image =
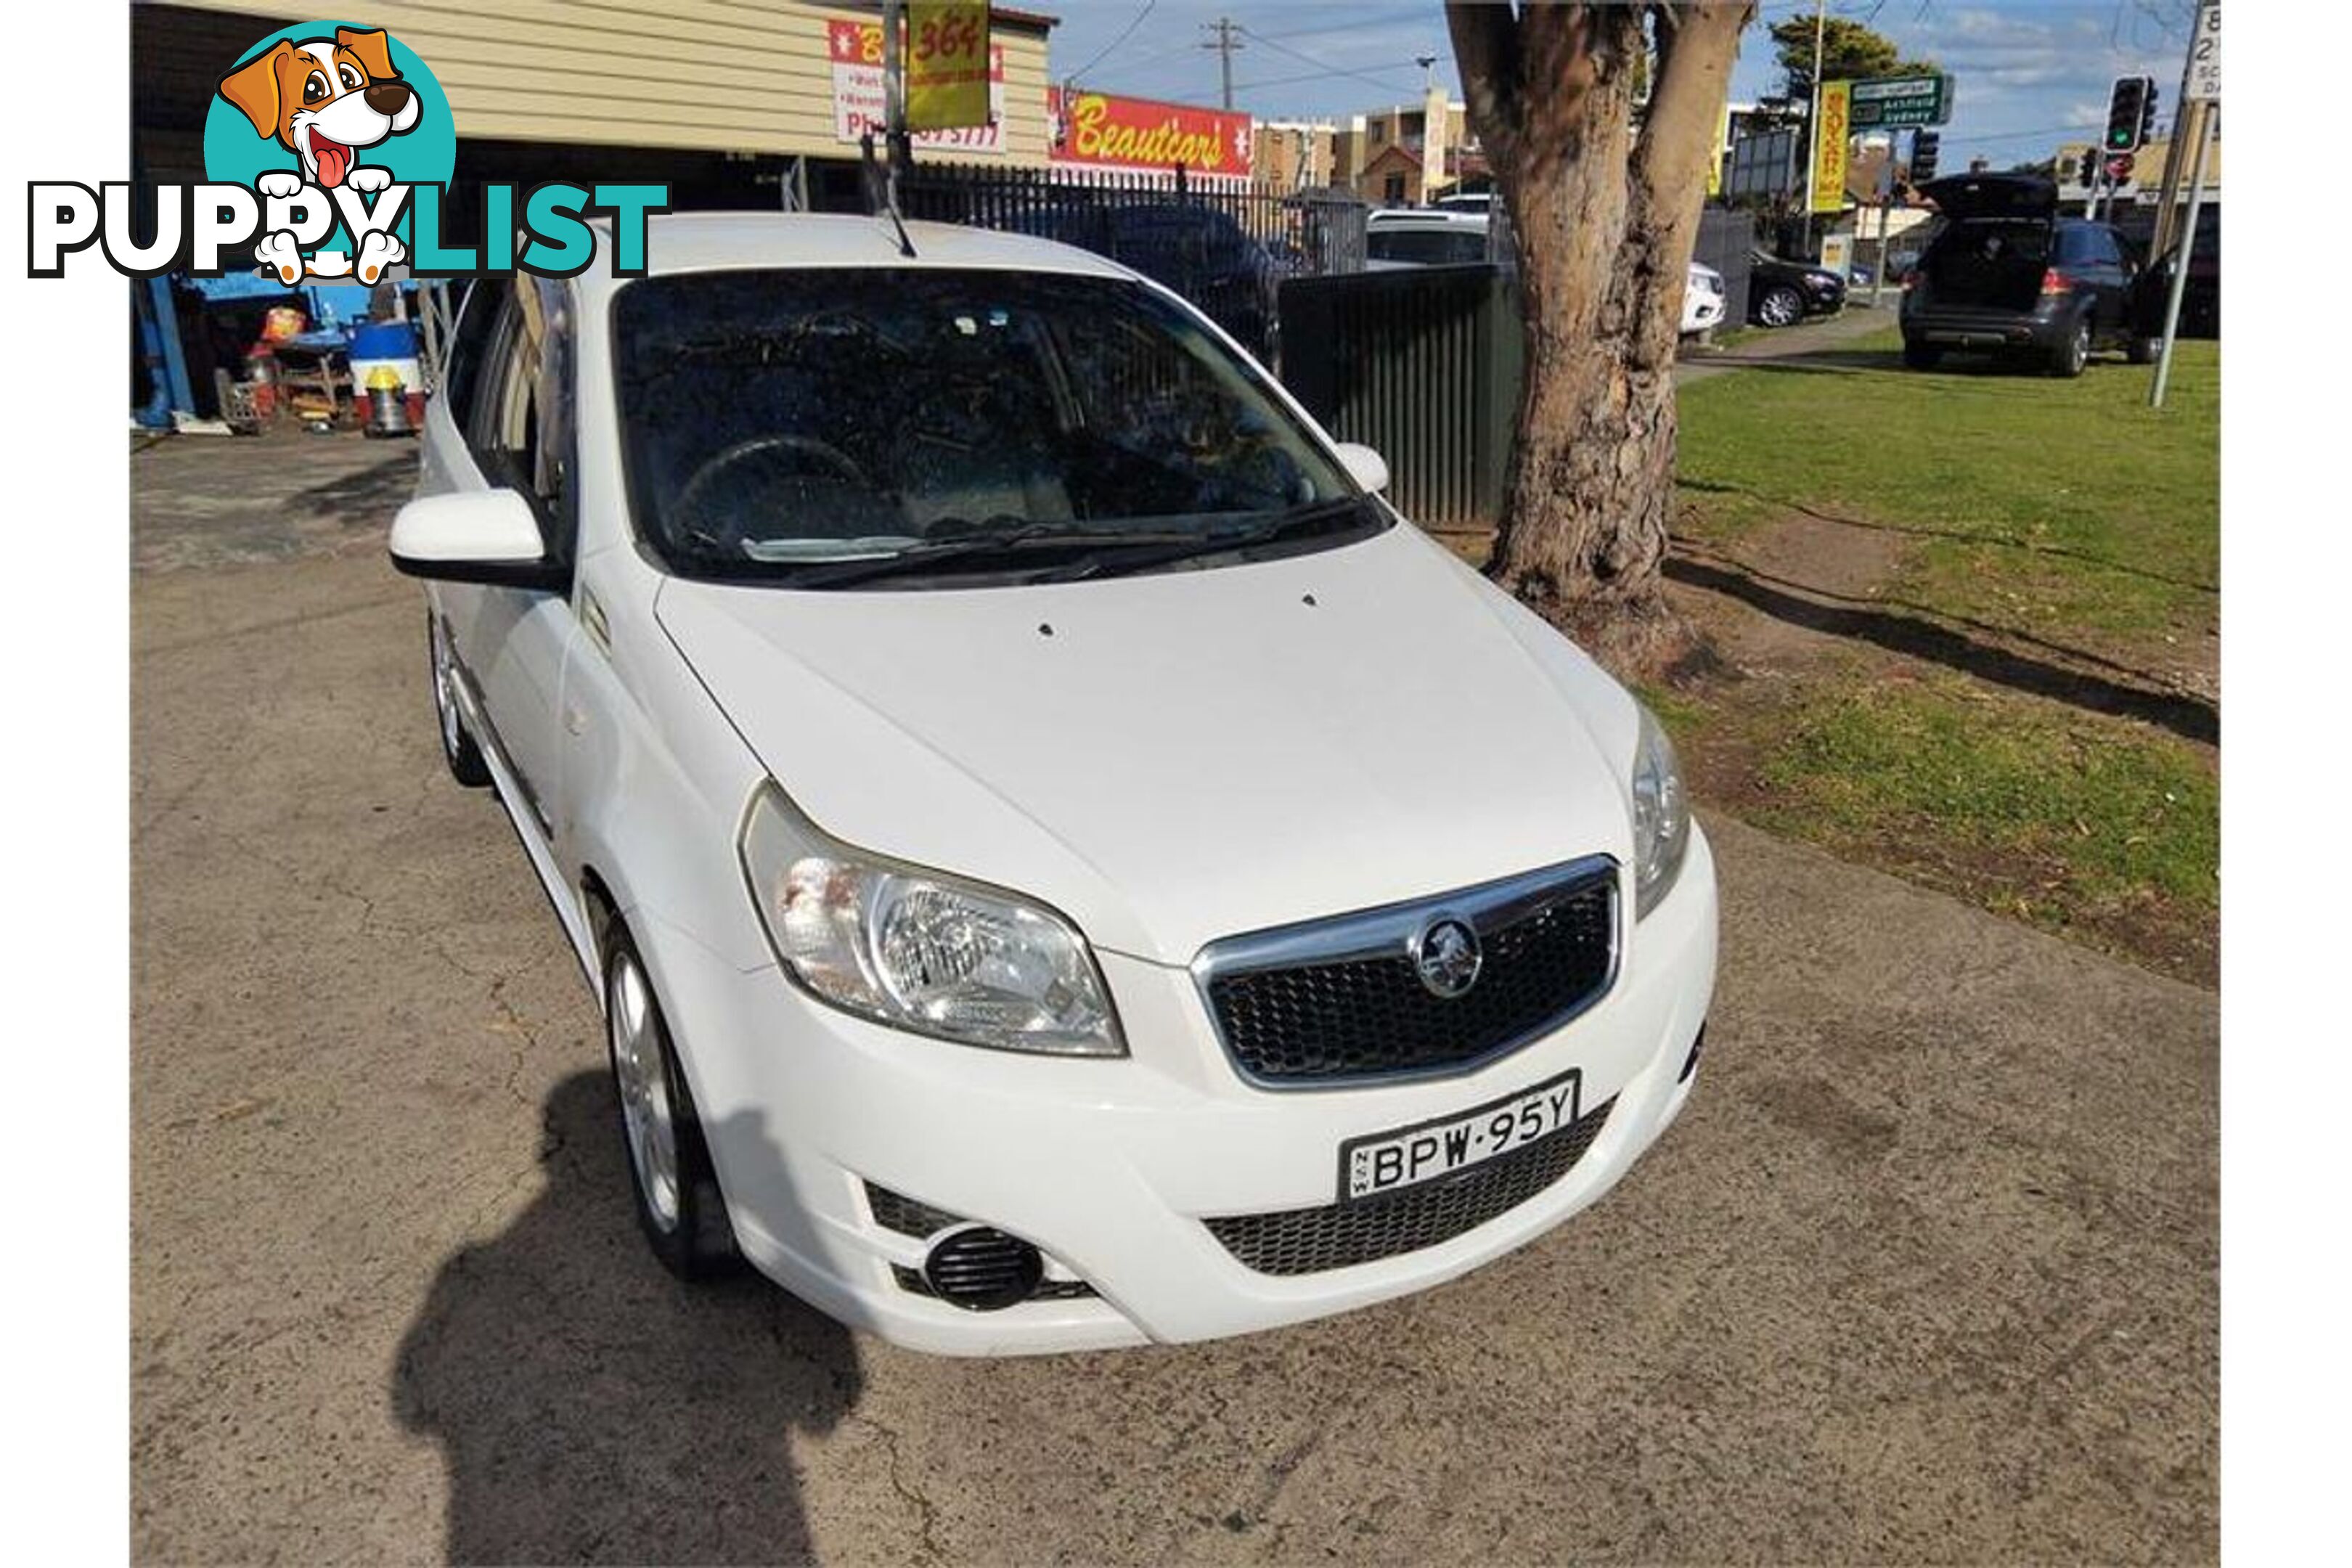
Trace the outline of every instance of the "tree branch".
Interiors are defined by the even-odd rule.
[[[1519,132],[1525,110],[1524,78],[1518,22],[1508,5],[1483,4],[1476,0],[1446,0],[1444,10],[1465,90],[1465,102],[1473,127],[1490,151],[1505,158]]]

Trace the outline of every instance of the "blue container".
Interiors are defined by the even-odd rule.
[[[404,361],[415,359],[417,353],[417,334],[414,321],[362,324],[352,331],[349,354],[352,361]]]

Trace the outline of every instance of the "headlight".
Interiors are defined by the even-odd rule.
[[[992,1048],[1062,1056],[1117,1057],[1127,1053],[1105,984],[1084,939],[1062,916],[1008,891],[887,860],[834,841],[804,818],[772,784],[759,790],[745,820],[739,850],[755,904],[787,974],[815,998],[852,1014],[927,1036]]]
[[[1672,743],[1646,706],[1640,709],[1640,732],[1631,781],[1633,812],[1636,920],[1646,915],[1672,887],[1683,863],[1689,838],[1691,818],[1685,790]]]

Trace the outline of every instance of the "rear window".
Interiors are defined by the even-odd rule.
[[[2051,260],[2052,226],[2045,219],[1983,218],[1948,223],[1931,244],[1934,259],[1939,262],[1965,260],[1985,263],[2003,262],[2043,266]]]
[[[1486,259],[1486,236],[1465,227],[1415,229],[1375,225],[1367,230],[1367,255],[1373,259],[1433,265],[1481,263]]]

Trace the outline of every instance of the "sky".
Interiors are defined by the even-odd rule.
[[[1212,105],[1220,100],[1219,61],[1207,24],[1228,16],[1243,29],[1234,58],[1234,105],[1264,119],[1334,118],[1420,99],[1424,77],[1417,57],[1436,56],[1433,70],[1454,97],[1460,90],[1440,0],[1011,0],[1062,18],[1051,39],[1052,71],[1099,90]],[[2195,0],[1830,0],[1830,14],[1864,21],[1895,40],[1906,58],[1932,58],[1956,77],[1954,119],[1944,133],[1943,166],[1953,169],[1981,154],[1996,167],[2048,157],[2061,141],[2087,139],[2102,128],[2110,83],[2116,76],[2147,74],[2158,80],[2164,122],[2173,110]],[[1733,98],[1746,100],[1777,89],[1779,76],[1765,26],[1793,15],[1811,16],[1814,0],[1763,0],[1733,76]]]

